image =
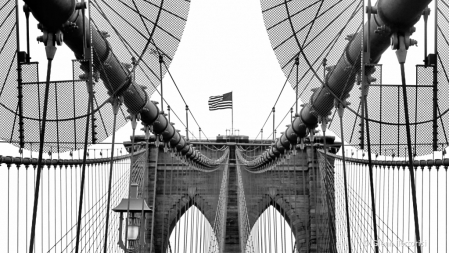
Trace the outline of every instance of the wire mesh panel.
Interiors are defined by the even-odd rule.
[[[0,3],[0,34],[3,34],[0,37],[0,59],[2,59],[2,66],[0,69],[0,115],[4,123],[0,131],[0,138],[9,141],[18,141],[19,133],[17,124],[19,120],[17,115],[18,111],[18,75],[17,54],[16,54],[18,38],[17,37],[17,32],[18,26],[16,22],[16,1],[1,0]]]
[[[114,116],[111,104],[105,104],[110,98],[107,88],[100,83],[95,83],[93,87],[94,94],[93,95],[93,105],[94,113],[91,119],[94,122],[90,125],[94,128],[89,128],[90,133],[93,138],[88,139],[90,143],[100,142],[112,134],[113,130],[113,124]],[[72,91],[67,90],[67,96],[73,96],[73,110],[72,114],[74,119],[79,122],[73,122],[73,128],[78,130],[73,131],[73,136],[80,142],[84,142],[84,135],[80,133],[85,132],[85,119],[79,120],[78,117],[87,113],[88,97],[86,96],[88,93],[87,86],[87,82],[85,81],[86,75],[82,68],[83,61],[73,60],[73,83],[79,82],[77,86],[75,84]],[[125,125],[127,121],[127,117],[126,108],[121,107],[117,116],[117,129]],[[75,149],[80,147],[80,143],[75,144]],[[78,131],[82,128],[82,132]]]
[[[438,139],[441,144],[441,148],[449,146],[449,127],[446,125],[449,121],[449,117],[448,113],[449,109],[449,103],[446,97],[449,92],[449,58],[446,56],[449,55],[449,37],[448,33],[449,29],[449,4],[445,1],[440,0],[438,3],[437,32],[436,36],[437,46],[437,56],[436,63],[438,72],[437,76],[438,84],[438,115],[442,115],[438,122]]]
[[[47,112],[47,120],[44,151],[61,152],[67,151],[76,148],[81,148],[84,138],[88,96],[86,96],[86,81],[57,81],[55,82],[50,82],[49,91],[49,100]],[[39,150],[38,144],[40,140],[39,133],[42,117],[45,87],[45,83],[39,82],[23,83],[24,111],[23,110],[24,119],[25,136],[27,143],[26,148],[35,151]]]
[[[403,156],[407,156],[407,139],[405,126],[404,107],[404,103],[401,85],[395,85],[380,83],[371,83],[368,98],[368,115],[370,119],[370,129],[371,149],[373,153],[384,155]],[[432,107],[433,95],[432,88],[433,68],[428,68],[418,65],[416,68],[416,84],[408,84],[407,88],[411,136],[413,145],[413,154],[420,155],[428,154],[432,152],[432,140],[431,136],[432,132],[433,106]],[[367,133],[364,137],[367,144]]]
[[[400,84],[386,84],[382,82],[382,65],[374,64],[376,65],[366,65],[366,68],[373,69],[372,80],[369,86],[367,101],[368,110],[366,114],[369,119],[369,125],[371,150],[374,154],[393,156],[407,156],[407,138],[406,134],[402,88]],[[416,65],[416,84],[407,84],[410,126],[413,152],[414,155],[424,155],[432,153],[433,97],[433,67],[426,67],[422,65]],[[350,110],[346,110],[344,117],[344,124],[343,128],[345,140],[348,142],[366,150],[368,141],[367,136],[365,122],[361,120],[362,112],[361,95],[361,91],[353,89],[351,97],[347,100],[352,104]],[[438,134],[443,137],[439,140],[441,149],[445,141],[445,128],[444,123],[445,115],[437,113],[439,127]],[[329,128],[337,134],[340,134],[340,124],[337,113],[334,113]],[[444,105],[447,101],[440,101],[440,105]]]
[[[343,55],[348,42],[352,40],[352,35],[362,29],[363,9],[363,1],[351,1],[347,0],[341,1],[278,1],[260,0],[266,28],[274,51],[281,67],[293,88],[298,84],[298,97],[306,103],[311,95],[310,89],[320,87],[326,65],[332,71],[331,65],[336,64]],[[295,58],[298,58],[298,68],[295,67]]]
[[[363,136],[363,124],[361,117],[363,109],[362,110],[361,95],[362,95],[360,82],[357,82],[356,85],[351,92],[351,95],[345,100],[350,104],[345,111],[343,118],[343,130],[344,140],[350,143],[357,145],[361,145],[364,140],[360,137]],[[331,117],[330,116],[331,120],[328,125],[328,128],[336,134],[341,137],[341,126],[337,110],[333,110]],[[374,74],[375,73],[379,73],[379,76],[376,76],[376,80],[375,84],[379,84],[382,83],[382,65],[372,65],[375,70]],[[379,106],[369,107],[370,114],[374,114],[374,111],[378,111]]]
[[[361,25],[363,20],[363,2],[355,1],[262,1],[262,9],[266,26],[272,45],[283,71],[294,88],[298,82],[298,97],[305,103],[312,100],[308,89],[312,89],[317,94],[328,90],[323,88],[317,89],[327,83],[331,87],[335,87],[331,76],[335,73],[339,74],[354,70],[356,73],[338,88],[350,89],[361,83],[359,59],[352,66],[348,66],[343,70],[337,62],[350,54],[346,51],[353,49],[344,39],[351,43],[363,29]],[[448,144],[445,122],[448,118],[446,101],[438,100],[438,107],[433,104],[435,94],[432,86],[438,81],[439,95],[449,92],[448,78],[445,60],[441,53],[437,56],[438,66],[438,75],[432,66],[417,66],[416,86],[408,85],[407,92],[409,97],[410,119],[412,126],[413,154],[418,155],[431,154],[434,145],[438,145],[440,150]],[[401,156],[406,155],[406,134],[402,90],[397,86],[386,85],[381,82],[382,71],[380,65],[366,65],[366,73],[371,73],[367,115],[370,119],[370,142],[373,153]],[[361,105],[361,92],[353,89],[348,100],[351,104],[345,114],[344,139],[351,144],[358,144],[366,151],[368,143],[365,122],[361,120],[365,115],[364,106]],[[439,50],[449,51],[448,39],[444,32],[448,30],[448,19],[446,14],[449,10],[448,4],[444,1],[439,4],[438,33],[437,40]],[[329,128],[340,136],[340,124],[335,111],[331,115],[332,121]],[[318,109],[324,103],[331,104],[332,95],[327,100],[313,107],[318,116],[324,116],[325,111]],[[434,128],[433,119],[437,118],[438,128]],[[434,131],[438,140],[432,137]],[[434,107],[437,112],[434,118]]]
[[[73,61],[73,81],[52,81],[49,93],[48,125],[45,151],[61,152],[81,148],[84,141],[86,118],[91,120],[89,131],[89,144],[100,142],[113,133],[113,113],[110,105],[104,105],[110,96],[132,96],[134,99],[125,99],[125,105],[132,113],[137,113],[148,100],[150,95],[156,90],[171,63],[182,35],[189,9],[189,2],[177,0],[147,1],[140,0],[131,2],[121,1],[90,1],[88,16],[90,20],[91,40],[91,61]],[[21,96],[18,83],[16,50],[18,44],[15,1],[1,1],[0,6],[1,21],[0,32],[5,35],[0,38],[0,57],[8,64],[0,70],[0,101],[2,119],[7,122],[0,132],[0,138],[18,145],[24,144],[25,148],[37,151],[39,139],[39,131],[43,113],[42,109],[45,89],[44,83],[38,83],[37,63],[21,64],[23,71],[21,76],[24,83],[24,97]],[[93,113],[87,117],[88,89],[86,85],[90,66],[93,71]],[[119,111],[117,129],[125,124],[127,113],[125,107]],[[147,93],[142,89],[137,89],[135,84],[147,87]],[[23,97],[23,110],[26,115],[21,115],[22,107],[20,101]],[[131,82],[133,89],[127,90]],[[82,57],[78,51],[76,57]]]
[[[172,60],[182,35],[187,18],[189,9],[189,2],[177,0],[155,0],[149,1],[139,0],[131,2],[116,0],[112,1],[98,0],[90,1],[90,17],[93,29],[99,30],[102,37],[107,40],[113,51],[113,57],[128,66],[132,63],[133,59],[142,59],[136,70],[136,82],[141,85],[148,87],[147,91],[150,95],[155,91]],[[93,51],[94,62],[96,62],[97,52]],[[124,71],[129,75],[129,71],[125,67]],[[95,66],[98,68],[104,68],[106,66]],[[116,80],[108,80],[113,83]]]
[[[83,148],[88,100],[87,82],[78,78],[85,73],[79,67],[80,65],[78,61],[74,61],[74,79],[66,81],[54,81],[50,83],[49,90],[49,100],[47,112],[47,124],[44,151],[63,152],[70,150]],[[38,152],[40,139],[39,132],[42,123],[44,102],[45,86],[45,82],[38,82],[38,63],[32,63],[28,64],[21,64],[22,70],[23,124],[25,144],[26,149]],[[107,138],[112,132],[113,114],[111,104],[105,103],[109,98],[106,88],[101,85],[94,85],[94,129],[90,128],[88,132],[89,136],[88,140],[89,144],[93,143],[92,133],[95,133],[98,142]],[[8,105],[9,109],[4,108],[6,117],[10,114],[10,119],[3,129],[4,135],[2,138],[18,146],[19,139],[19,117],[17,95],[17,86],[9,85],[8,90],[9,94],[6,99],[3,99],[4,105]],[[118,127],[122,126],[126,123],[125,114],[122,108],[118,116],[117,123]],[[15,79],[13,83],[18,84]]]
[[[32,62],[28,63],[22,63],[21,66],[22,76],[22,81],[23,83],[27,83],[38,82],[39,80],[39,62]]]

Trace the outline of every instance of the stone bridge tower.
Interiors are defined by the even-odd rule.
[[[252,173],[240,167],[240,175],[243,187],[239,186],[238,179],[236,150],[247,150],[248,156],[257,156],[271,145],[267,143],[242,141],[238,138],[227,140],[221,139],[211,142],[191,142],[197,149],[210,158],[217,158],[226,155],[222,165],[219,169],[212,171],[200,171],[192,169],[184,164],[162,146],[157,147],[154,142],[150,144],[147,166],[148,172],[147,184],[143,187],[141,179],[139,188],[150,207],[154,207],[154,212],[147,221],[146,242],[150,242],[152,236],[154,241],[152,252],[160,253],[167,252],[169,237],[181,216],[193,205],[199,209],[213,228],[219,230],[215,232],[221,252],[231,253],[244,252],[246,242],[241,240],[243,235],[239,222],[239,205],[238,192],[242,187],[245,197],[250,232],[260,215],[271,205],[278,210],[291,228],[296,240],[296,246],[297,252],[316,252],[331,251],[332,245],[320,243],[318,235],[329,232],[324,230],[334,227],[328,211],[323,208],[325,201],[322,184],[318,149],[323,149],[323,137],[316,136],[314,144],[307,143],[303,151],[298,146],[296,155],[291,155],[289,159],[274,169],[258,173]],[[327,137],[327,152],[336,153],[340,146],[334,142],[334,138]],[[136,149],[143,149],[145,145],[135,145]],[[328,161],[333,165],[333,160],[328,157]],[[135,137],[137,141],[143,137]],[[154,225],[150,222],[154,218]]]

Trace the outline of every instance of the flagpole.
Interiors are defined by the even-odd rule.
[[[232,100],[232,105],[231,112],[232,116],[231,114],[232,118],[232,121],[231,119],[232,125],[231,127],[232,131],[232,135],[234,135],[233,128],[233,102]]]

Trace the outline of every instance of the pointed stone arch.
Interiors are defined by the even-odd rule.
[[[171,234],[176,225],[182,216],[193,206],[197,208],[206,219],[213,228],[213,226],[215,215],[215,211],[213,207],[208,203],[204,197],[191,191],[189,194],[184,194],[177,198],[171,205],[168,211],[165,211],[164,217],[163,219],[166,224],[169,224],[168,231],[166,228],[164,232],[161,236],[155,236],[161,238],[156,240],[156,241],[159,246],[155,250],[162,248],[163,251],[156,251],[159,252],[166,252],[168,245],[168,241]],[[162,236],[164,236],[165,240],[162,240]]]
[[[308,213],[304,216],[305,212],[298,208],[294,206],[296,204],[288,200],[288,197],[278,194],[274,192],[268,193],[263,195],[260,201],[259,208],[255,208],[251,210],[248,210],[248,216],[250,222],[251,232],[256,222],[267,209],[271,206],[276,209],[279,213],[285,220],[290,227],[296,239],[296,247],[301,248],[308,244],[309,244],[309,233],[310,221]],[[309,202],[308,197],[304,196],[301,201],[303,206],[308,206]],[[297,199],[294,200],[298,201]]]

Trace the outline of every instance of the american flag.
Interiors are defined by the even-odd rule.
[[[211,111],[215,110],[228,109],[232,109],[233,104],[232,103],[232,92],[231,92],[218,96],[213,96],[209,97],[209,110]]]

